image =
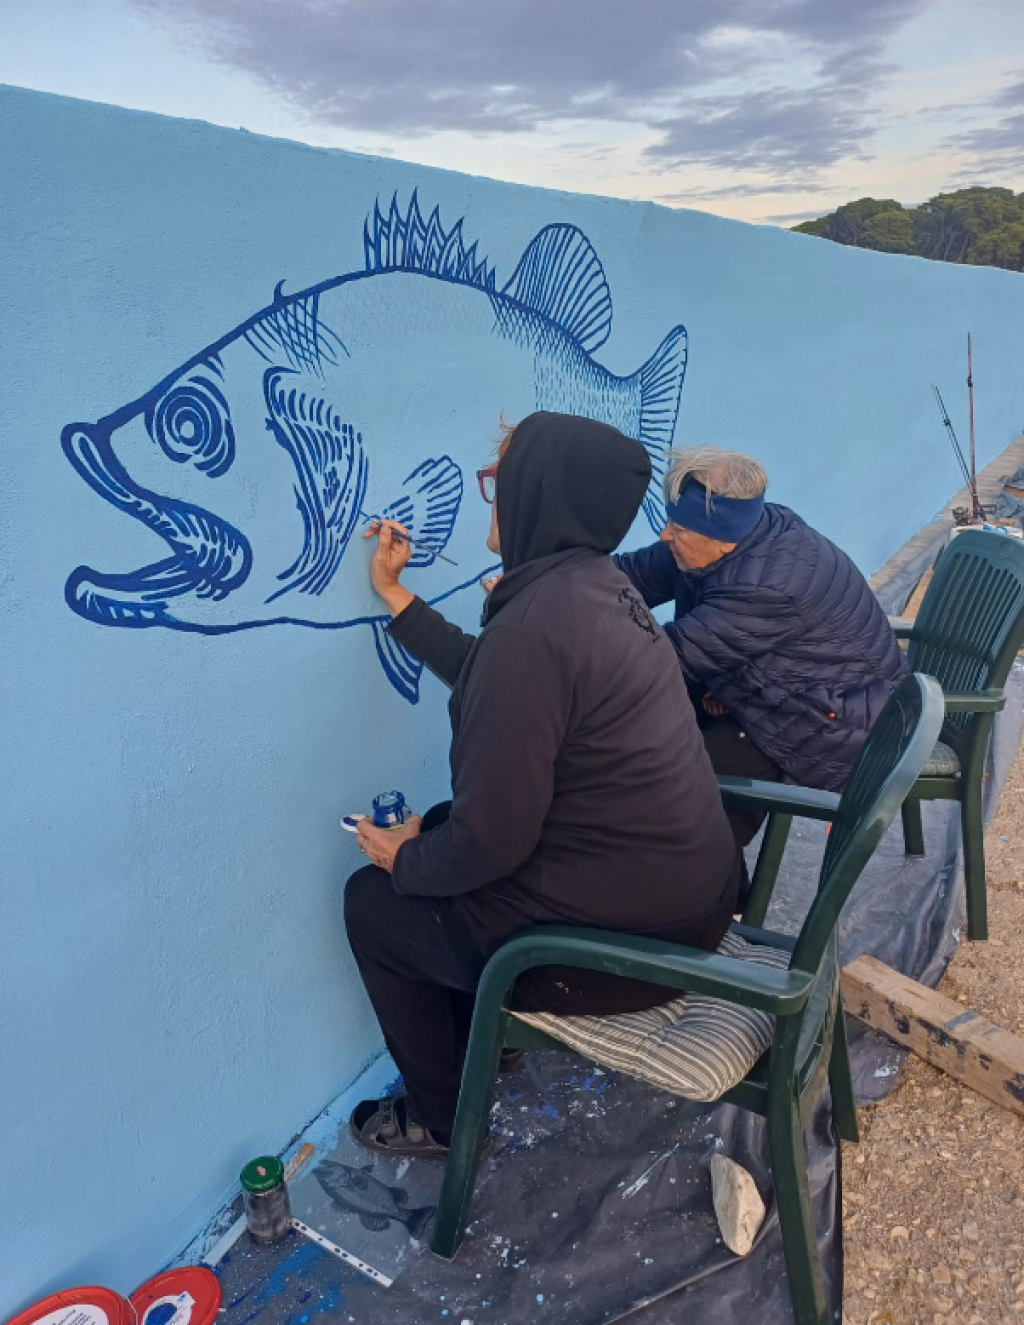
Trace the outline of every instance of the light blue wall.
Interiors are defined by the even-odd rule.
[[[421,808],[446,789],[446,694],[429,676],[415,706],[389,685],[366,624],[338,630],[276,624],[220,633],[106,625],[64,601],[72,571],[129,572],[169,555],[159,537],[89,488],[60,447],[66,424],[97,421],[145,392],[270,303],[278,280],[287,295],[364,268],[363,225],[377,198],[439,207],[446,231],[460,216],[504,285],[529,241],[546,225],[570,222],[585,231],[608,276],[615,322],[593,361],[621,375],[633,374],[680,322],[691,342],[676,439],[746,447],[769,465],[773,497],[791,503],[872,570],[959,486],[928,388],[936,380],[961,424],[964,333],[975,335],[980,462],[995,456],[1024,425],[1024,282],[1019,276],[879,256],[692,213],[532,190],[14,90],[0,90],[0,362],[3,371],[0,602],[4,832],[0,980],[0,1134],[15,1211],[0,1246],[0,1312],[74,1281],[102,1281],[124,1291],[161,1266],[211,1214],[252,1152],[278,1149],[376,1054],[380,1039],[343,940],[340,884],[358,860],[337,816],[395,783]],[[531,407],[534,357],[497,345],[479,291],[421,276],[348,285],[328,321],[345,345],[326,370],[232,341],[219,370],[196,370],[231,403],[236,464],[219,479],[170,460],[147,438],[141,414],[125,422],[114,447],[135,485],[223,517],[250,545],[252,572],[243,588],[218,600],[187,594],[171,601],[183,624],[210,629],[266,620],[266,597],[302,544],[293,470],[280,436],[267,430],[261,375],[276,356],[301,391],[320,390],[337,415],[325,445],[338,443],[342,418],[358,423],[370,479],[364,503],[380,510],[419,463],[447,455],[465,474],[466,495],[448,549],[460,566],[419,572],[425,591],[438,595],[483,571],[486,516],[472,473],[487,457],[499,409],[513,419]],[[376,610],[364,581],[365,546],[355,539],[323,594],[290,592],[277,605],[318,625],[336,626]],[[475,586],[450,599],[449,610],[470,627],[481,601]]]

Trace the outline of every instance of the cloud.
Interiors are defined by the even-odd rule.
[[[867,133],[863,103],[856,105],[847,96],[826,88],[804,93],[779,87],[728,98],[701,98],[681,114],[664,122],[662,140],[646,149],[646,154],[667,164],[700,164],[737,169],[757,169],[786,174],[793,184],[793,174],[834,164],[838,160],[865,157]]]
[[[667,170],[687,161],[744,170],[756,164],[776,172],[813,170],[861,154],[875,126],[865,93],[885,76],[884,41],[930,0],[631,0],[504,0],[494,4],[471,0],[212,0],[131,0],[174,30],[201,57],[246,72],[311,121],[380,135],[411,136],[454,130],[490,135],[529,132],[548,124],[575,121],[634,122],[661,134],[646,156],[649,164]]]
[[[669,193],[658,193],[657,201],[669,204],[686,204],[728,199],[755,197],[796,192],[818,192],[822,186],[814,184],[801,185],[798,190],[791,180],[772,180],[760,178],[749,178],[739,183],[717,187],[693,187]]]
[[[950,137],[945,145],[955,151],[972,157],[970,172],[998,172],[1024,166],[1024,77],[1005,87],[988,102],[988,110],[998,112],[1009,111],[993,122]]]
[[[769,223],[789,227],[809,220],[816,219],[823,214],[822,209],[772,214],[762,218]]]

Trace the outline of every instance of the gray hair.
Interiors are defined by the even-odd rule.
[[[726,450],[714,445],[704,445],[692,448],[671,450],[669,454],[670,463],[663,483],[666,501],[675,501],[685,483],[691,478],[704,485],[709,494],[745,499],[761,496],[768,486],[768,473],[759,462],[742,453]]]

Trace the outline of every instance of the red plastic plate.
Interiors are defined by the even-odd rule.
[[[138,1325],[213,1325],[221,1304],[221,1292],[219,1280],[210,1270],[202,1267],[182,1267],[164,1272],[139,1287],[130,1299],[138,1315]]]
[[[100,1286],[83,1286],[54,1294],[33,1305],[9,1321],[7,1325],[135,1325],[135,1314],[129,1302],[118,1293]]]

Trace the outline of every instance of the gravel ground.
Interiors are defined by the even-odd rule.
[[[845,1325],[1024,1325],[1024,1118],[1014,1116],[911,1055],[897,1088],[879,1105],[860,1110],[861,1145],[844,1147]],[[987,836],[990,942],[978,944],[963,942],[939,989],[980,1013],[1024,1036],[1024,867],[1024,747],[1008,778],[997,815]]]

